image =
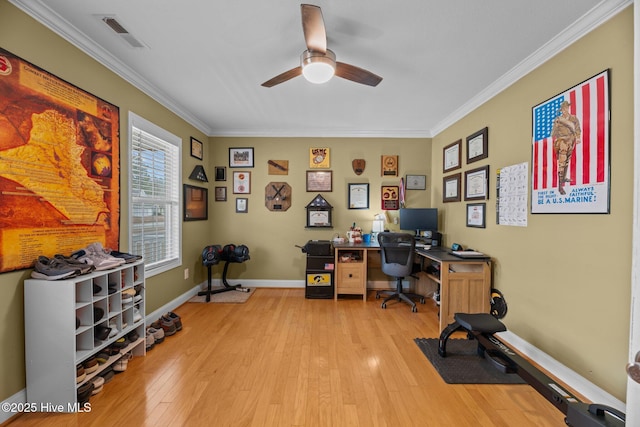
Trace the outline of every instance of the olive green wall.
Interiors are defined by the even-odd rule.
[[[227,182],[210,182],[208,187],[227,186],[227,201],[210,203],[210,217],[213,221],[211,243],[224,244],[228,243],[245,244],[250,248],[251,260],[247,263],[233,266],[234,277],[252,279],[304,281],[305,262],[300,250],[293,245],[302,245],[311,239],[330,240],[337,233],[344,237],[345,233],[354,222],[365,231],[370,231],[375,213],[382,213],[380,193],[382,185],[399,185],[399,178],[381,177],[381,155],[396,153],[399,157],[399,171],[401,175],[412,174],[430,175],[431,155],[430,141],[426,139],[326,138],[212,138],[205,150],[213,153],[210,159],[208,176],[213,180],[214,166],[228,166],[229,147],[254,147],[254,169],[227,169]],[[306,172],[309,168],[309,151],[311,147],[330,147],[330,169],[333,175],[332,192],[320,193],[333,206],[332,217],[334,227],[330,229],[307,229],[305,208],[319,192],[306,192]],[[265,188],[269,182],[287,182],[292,188],[291,206],[287,211],[275,212],[269,211],[265,205]],[[370,183],[370,209],[352,210],[347,208],[348,196],[347,191],[348,183]],[[429,207],[432,182],[428,180],[427,190],[407,190],[406,195],[406,207]],[[232,171],[251,171],[251,195],[233,194]],[[289,160],[289,175],[268,175],[267,161],[271,160]],[[237,197],[248,197],[248,214],[235,213],[235,201]],[[351,161],[358,158],[366,159],[365,171],[358,177],[353,171]],[[389,211],[390,229],[397,229],[392,219],[397,216],[397,211]]]
[[[494,285],[504,293],[509,309],[505,322],[511,331],[620,399],[625,401],[626,385],[625,366],[628,354],[630,303],[632,203],[633,197],[633,20],[632,7],[592,32],[433,139],[432,182],[442,183],[442,153],[443,147],[486,126],[489,130],[489,158],[466,166],[464,159],[462,171],[490,164],[490,198],[487,202],[487,229],[465,227],[465,202],[442,204],[441,185],[433,191],[433,205],[444,208],[441,222],[447,245],[455,242],[490,254],[495,260]],[[611,206],[609,215],[528,215],[528,227],[496,226],[496,169],[525,162],[531,165],[532,107],[607,68],[610,68],[611,112]]]

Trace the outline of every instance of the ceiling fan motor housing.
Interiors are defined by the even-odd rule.
[[[304,77],[310,82],[318,84],[324,83],[331,79],[335,73],[336,63],[336,57],[334,52],[326,48],[326,52],[322,52],[309,50],[305,50],[301,55],[301,66]]]

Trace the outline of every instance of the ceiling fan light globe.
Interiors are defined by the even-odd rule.
[[[306,80],[315,84],[320,84],[328,82],[334,75],[336,66],[335,59],[335,54],[331,51],[327,49],[326,53],[318,52],[313,52],[308,50],[304,52],[301,57],[301,61],[302,73]]]

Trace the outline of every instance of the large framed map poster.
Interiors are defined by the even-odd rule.
[[[50,257],[56,254],[68,255],[96,241],[116,251],[119,247],[119,108],[0,48],[0,272],[30,268],[39,254]]]

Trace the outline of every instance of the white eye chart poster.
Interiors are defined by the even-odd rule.
[[[497,193],[496,220],[498,225],[518,226],[527,227],[527,222],[528,180],[528,163],[525,163],[504,167],[497,170]]]

